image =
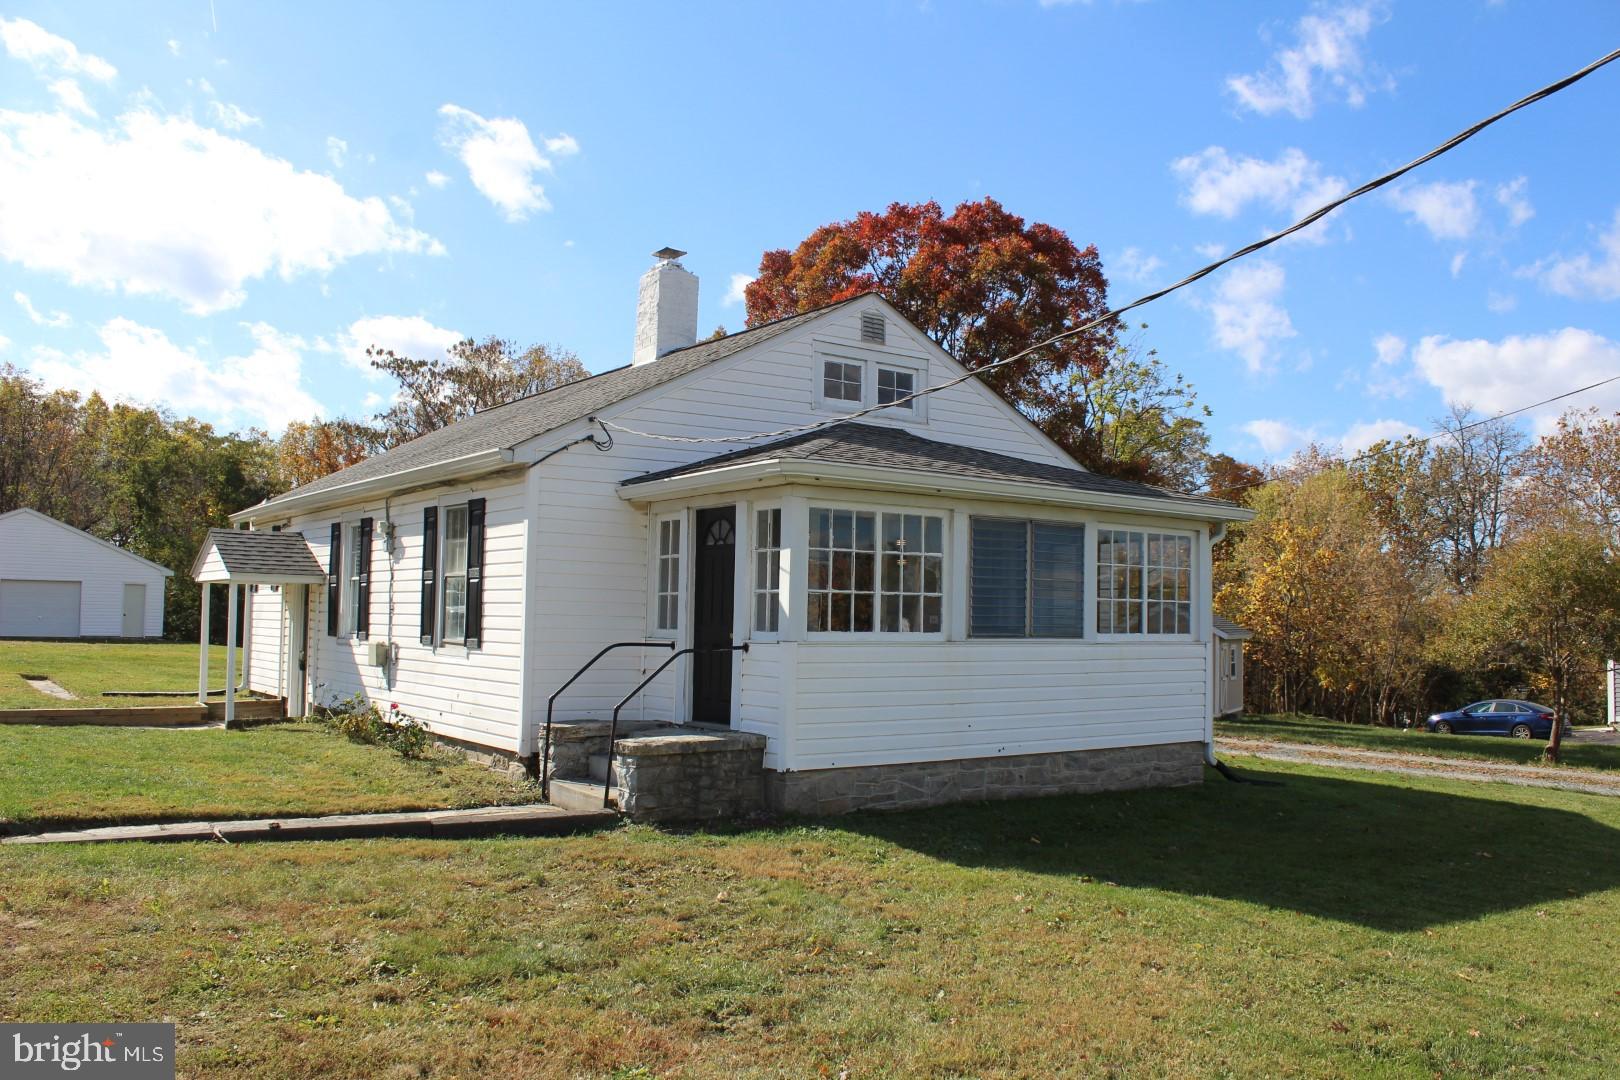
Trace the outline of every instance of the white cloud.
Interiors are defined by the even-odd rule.
[[[1163,261],[1156,256],[1146,254],[1136,247],[1125,247],[1112,262],[1120,279],[1138,282],[1144,282],[1150,279],[1163,268]]]
[[[533,211],[550,209],[550,204],[542,186],[534,182],[535,172],[552,170],[551,160],[540,153],[523,122],[515,118],[488,119],[457,105],[445,104],[438,112],[446,121],[442,136],[443,145],[460,158],[477,190],[498,207],[509,221],[522,221]],[[578,153],[578,143],[572,136],[560,135],[543,140],[548,152],[560,157]]]
[[[1454,278],[1459,277],[1467,258],[1468,253],[1465,251],[1459,251],[1452,256],[1449,265],[1450,276]]]
[[[1544,287],[1557,294],[1577,299],[1620,300],[1620,209],[1617,209],[1610,229],[1598,238],[1599,254],[1595,257],[1587,252],[1573,257],[1557,256],[1528,268],[1524,273],[1539,277]]]
[[[181,55],[182,47],[180,42],[177,39],[169,38],[166,43],[171,55],[177,57]]]
[[[12,57],[27,63],[42,72],[52,70],[71,75],[82,75],[101,82],[109,81],[117,76],[116,68],[100,57],[80,52],[72,42],[51,33],[33,22],[21,18],[9,19],[0,16],[0,44]]]
[[[1338,441],[1341,448],[1347,455],[1361,453],[1380,441],[1396,441],[1412,436],[1421,437],[1423,432],[1407,422],[1394,419],[1381,419],[1352,424]]]
[[[1287,148],[1273,161],[1230,153],[1222,146],[1211,146],[1200,152],[1177,159],[1171,163],[1172,172],[1186,184],[1181,201],[1194,213],[1232,219],[1255,203],[1287,214],[1295,220],[1349,190],[1344,179],[1324,173],[1321,166],[1297,148]]]
[[[346,141],[335,136],[328,136],[325,141],[326,154],[336,168],[341,169],[346,165],[348,146]]]
[[[1374,360],[1365,376],[1364,388],[1367,395],[1374,398],[1405,397],[1415,379],[1410,370],[1400,365],[1407,355],[1407,343],[1403,338],[1391,333],[1384,333],[1373,340]]]
[[[1285,111],[1302,120],[1313,114],[1319,98],[1338,96],[1353,108],[1361,106],[1370,92],[1393,88],[1393,80],[1368,63],[1362,53],[1362,44],[1372,28],[1387,17],[1382,3],[1364,2],[1330,7],[1319,5],[1295,23],[1293,44],[1276,51],[1266,71],[1228,77],[1226,87],[1241,106],[1265,115]]]
[[[366,353],[368,347],[390,350],[402,356],[427,360],[444,358],[448,347],[463,339],[461,332],[437,326],[422,316],[368,316],[355,321],[340,336],[340,352],[349,364],[369,377],[380,378],[380,374],[371,365]]]
[[[1573,390],[1620,373],[1620,344],[1590,331],[1570,327],[1544,335],[1510,336],[1494,342],[1482,339],[1454,340],[1441,336],[1424,337],[1413,351],[1414,363],[1425,379],[1441,392],[1447,404],[1471,407],[1487,415],[1518,409],[1557,393]],[[1620,382],[1582,395],[1581,404],[1594,404],[1607,409],[1620,408]],[[1533,413],[1544,430],[1570,403],[1556,402]]]
[[[381,198],[353,198],[332,178],[298,169],[244,141],[183,118],[133,110],[105,128],[87,126],[70,116],[0,111],[0,257],[33,270],[60,273],[75,283],[140,295],[169,295],[198,315],[241,304],[247,282],[275,272],[286,280],[305,272],[324,273],[352,257],[379,253],[443,253],[438,240],[396,221]]]
[[[425,174],[425,180],[428,185],[437,189],[442,189],[450,183],[450,177],[444,173],[433,169]]]
[[[1486,306],[1492,313],[1503,314],[1513,311],[1517,307],[1518,299],[1516,295],[1501,293],[1491,289],[1487,294]]]
[[[1195,245],[1193,251],[1206,259],[1215,260],[1227,254],[1227,248],[1219,243],[1209,242]]]
[[[1260,447],[1268,455],[1276,456],[1309,443],[1314,437],[1314,431],[1275,419],[1257,419],[1245,423],[1242,428]]]
[[[1253,374],[1270,366],[1277,343],[1297,335],[1288,313],[1279,302],[1285,283],[1285,271],[1276,263],[1261,258],[1231,267],[1215,286],[1213,299],[1201,304],[1212,316],[1215,342],[1219,347],[1235,352],[1244,359],[1247,369]]]
[[[1398,336],[1390,333],[1385,333],[1374,340],[1375,358],[1375,365],[1382,367],[1389,367],[1399,362],[1405,355],[1407,346],[1405,340]]]
[[[1421,225],[1437,240],[1464,240],[1472,235],[1478,223],[1479,209],[1474,193],[1478,181],[1468,180],[1457,182],[1439,181],[1427,184],[1411,184],[1392,190],[1387,197],[1389,202]]]
[[[87,393],[94,390],[109,398],[155,404],[228,426],[257,426],[277,434],[289,421],[320,416],[323,408],[302,386],[303,341],[263,323],[245,324],[255,346],[250,353],[211,360],[193,348],[176,344],[162,331],[121,317],[110,320],[99,329],[100,351],[68,353],[50,349],[36,349],[30,366],[34,373],[50,384]]]
[[[729,288],[722,301],[723,306],[730,307],[746,302],[746,289],[757,277],[743,273],[734,273],[730,275]]]
[[[238,131],[249,127],[261,125],[261,120],[236,105],[215,100],[209,103],[210,109],[219,125],[229,130]]]
[[[14,300],[33,324],[55,328],[65,327],[71,324],[71,318],[66,312],[58,311],[53,311],[48,314],[36,309],[27,295],[19,290],[12,295]]]
[[[48,89],[64,109],[76,112],[88,117],[93,117],[97,115],[95,110],[89,103],[76,79],[63,77],[48,84]]]
[[[1497,202],[1507,210],[1510,223],[1513,227],[1521,226],[1535,215],[1535,211],[1527,196],[1528,180],[1526,176],[1518,176],[1515,180],[1497,186],[1495,194]]]

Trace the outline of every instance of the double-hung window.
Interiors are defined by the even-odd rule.
[[[354,636],[359,628],[362,564],[361,525],[357,522],[345,526],[342,552],[345,565],[342,606],[344,635]]]
[[[757,633],[779,633],[780,623],[781,508],[756,510],[754,534],[754,629]]]
[[[923,514],[812,508],[810,512],[807,629],[812,632],[939,633],[942,629],[944,529],[942,517]]]
[[[996,638],[1036,637],[1049,638],[1078,638],[1083,636],[1084,586],[1084,529],[1083,525],[1000,518],[973,518],[971,530],[969,628],[971,636]]]
[[[444,507],[442,567],[441,571],[442,597],[441,640],[448,643],[463,643],[466,638],[468,609],[468,582],[469,524],[468,509],[466,505]]]
[[[660,631],[674,631],[678,629],[681,571],[681,518],[674,517],[658,520],[657,578],[655,628]]]
[[[1191,536],[1134,530],[1100,529],[1097,548],[1098,597],[1097,602],[1098,633],[1106,634],[1186,635],[1191,632],[1192,583],[1191,574],[1193,542]]]

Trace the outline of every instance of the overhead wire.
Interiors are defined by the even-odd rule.
[[[896,399],[833,417],[769,431],[744,434],[693,436],[670,435],[640,430],[595,416],[589,419],[601,427],[652,440],[679,443],[747,443],[807,433],[845,423],[892,408],[909,407],[915,399],[938,393],[1019,361],[1050,346],[1093,329],[1205,278],[1228,264],[1262,250],[1314,224],[1343,205],[1383,187],[1458,146],[1508,116],[1565,89],[1620,58],[1618,48],[1466,128],[1412,161],[1328,202],[1281,231],[1252,242],[1170,284],[1113,309],[1081,325],[1050,336],[1010,356],[975,367],[961,375]]]

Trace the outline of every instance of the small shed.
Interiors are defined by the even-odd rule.
[[[156,639],[163,633],[165,584],[173,571],[33,509],[21,508],[0,515],[0,638],[47,639]]]
[[[1217,716],[1224,716],[1242,712],[1244,705],[1244,642],[1252,638],[1252,632],[1226,617],[1216,614],[1212,619],[1216,652],[1214,698]]]

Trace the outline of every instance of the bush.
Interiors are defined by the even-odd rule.
[[[391,706],[387,714],[358,693],[325,708],[325,721],[351,741],[391,748],[407,759],[419,759],[427,757],[433,746],[431,733],[422,722],[399,711],[396,705]]]

